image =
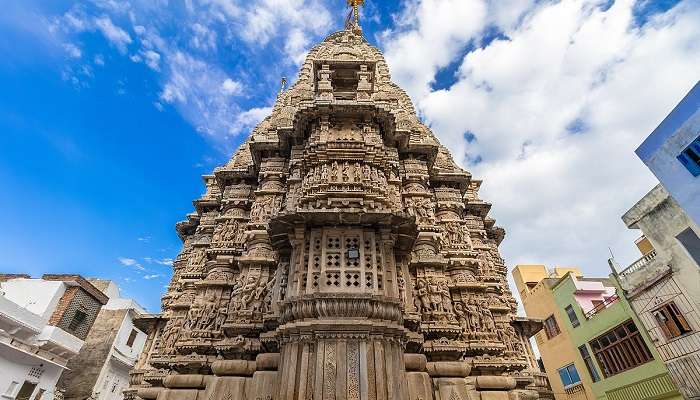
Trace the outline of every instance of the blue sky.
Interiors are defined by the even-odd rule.
[[[116,280],[124,292],[154,312],[170,275],[169,263],[181,246],[173,225],[193,209],[191,202],[204,190],[200,176],[224,162],[271,105],[282,75],[292,80],[307,49],[343,24],[346,1],[256,0],[102,0],[60,1],[16,0],[4,5],[0,23],[0,209],[4,210],[0,271],[32,274],[74,273]],[[494,204],[494,214],[509,234],[502,250],[510,264],[520,262],[577,265],[603,275],[608,245],[618,250],[625,264],[635,257],[631,242],[635,235],[624,227],[618,217],[655,184],[653,178],[632,152],[699,78],[700,6],[699,1],[541,1],[413,0],[404,2],[367,0],[362,21],[366,37],[385,51],[395,80],[409,91],[422,117],[453,152],[457,161],[485,180],[483,196]]]

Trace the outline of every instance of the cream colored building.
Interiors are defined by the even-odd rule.
[[[552,289],[559,281],[563,277],[570,272],[576,276],[582,277],[580,270],[576,268],[555,267],[551,275],[545,265],[517,265],[513,270],[512,274],[523,305],[528,317],[544,320],[545,328],[535,335],[535,340],[545,369],[548,373],[550,385],[557,400],[581,399],[595,399],[591,386],[592,382],[589,376],[585,374],[580,374],[581,383],[572,387],[565,388],[561,380],[554,375],[558,369],[574,362],[577,371],[586,371],[586,367],[582,360],[578,360],[576,348],[568,331],[561,328],[568,322],[558,310]]]
[[[697,238],[700,234],[700,229],[662,185],[657,185],[625,214],[622,219],[630,229],[640,229],[644,235],[636,243],[642,256],[624,269],[611,260],[621,287],[646,328],[676,384],[687,399],[700,399],[700,269],[697,259],[700,255],[694,253],[700,249],[694,248],[687,238]]]

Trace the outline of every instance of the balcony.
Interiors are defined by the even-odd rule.
[[[603,302],[598,304],[597,306],[590,310],[585,313],[586,319],[590,319],[610,306],[615,303],[619,300],[619,296],[615,293],[613,296],[606,298]]]
[[[564,389],[567,400],[586,400],[588,399],[586,394],[585,389],[582,383],[579,383],[572,386],[567,387]]]
[[[655,259],[657,254],[655,249],[647,253],[640,258],[618,274],[622,278],[623,278],[643,268]]]

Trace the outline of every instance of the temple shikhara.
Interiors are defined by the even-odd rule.
[[[226,165],[205,176],[206,192],[194,202],[195,211],[176,227],[184,247],[173,264],[174,276],[162,300],[162,314],[138,321],[150,334],[145,351],[132,374],[128,397],[150,400],[395,399],[447,400],[537,399],[546,384],[538,370],[527,338],[541,328],[539,323],[515,316],[517,305],[506,283],[507,269],[497,249],[505,234],[487,215],[491,205],[478,197],[480,182],[457,165],[429,128],[419,121],[409,96],[391,80],[389,69],[380,51],[366,41],[356,20],[311,49],[294,84],[279,93],[272,113],[259,124]]]

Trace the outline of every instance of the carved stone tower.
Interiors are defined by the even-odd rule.
[[[391,81],[387,65],[380,51],[368,44],[356,24],[329,37],[311,50],[294,85],[279,94],[271,115],[261,122],[228,163],[204,178],[207,192],[193,204],[197,210],[176,226],[184,247],[174,264],[174,277],[163,299],[163,315],[153,325],[148,349],[132,376],[133,393],[142,398],[162,400],[354,399],[538,399],[530,372],[535,365],[527,339],[538,324],[515,317],[516,304],[506,284],[506,268],[497,248],[505,234],[487,215],[490,205],[477,197],[480,182],[455,164],[447,150],[417,117],[408,95]]]

